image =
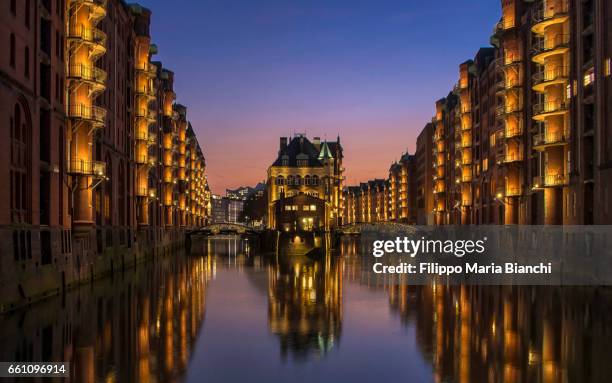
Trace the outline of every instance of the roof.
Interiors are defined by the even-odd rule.
[[[314,144],[303,135],[297,135],[292,138],[286,147],[280,149],[277,157],[271,166],[282,166],[297,167],[297,160],[307,160],[308,167],[322,167],[324,159],[328,158],[332,159],[339,149],[341,154],[341,147],[339,143],[335,142],[325,142],[321,144],[321,149],[317,149]],[[283,164],[283,160],[287,159],[287,164]]]

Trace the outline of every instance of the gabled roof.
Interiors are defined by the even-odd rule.
[[[328,158],[333,159],[336,148],[340,148],[337,143],[325,142],[321,145],[321,149],[318,149],[305,135],[297,135],[291,139],[287,146],[280,149],[276,159],[271,166],[282,166],[297,167],[298,160],[308,160],[308,167],[323,167],[323,159]],[[285,159],[287,160],[287,165],[282,165]]]

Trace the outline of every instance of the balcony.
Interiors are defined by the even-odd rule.
[[[501,105],[503,106],[498,106],[495,113],[496,117],[502,117],[506,115],[511,114],[517,113],[521,111],[521,107],[518,105],[505,105],[507,106]]]
[[[142,118],[146,119],[151,122],[155,122],[157,119],[155,110],[150,109],[146,108],[140,108],[135,110],[135,116],[138,118]]]
[[[532,48],[533,52],[532,61],[533,61],[539,64],[544,65],[547,58],[551,56],[565,53],[569,50],[570,34],[558,34],[553,37],[539,39],[539,40],[535,42]]]
[[[101,178],[104,178],[106,175],[106,163],[101,161],[88,161],[84,160],[70,159],[67,164],[68,166],[68,174],[90,176]]]
[[[554,131],[549,131],[547,128],[543,133],[541,133],[534,135],[533,144],[534,149],[539,150],[543,150],[547,147],[564,145],[568,143],[567,137],[567,133],[562,130]]]
[[[567,83],[569,75],[569,68],[562,66],[558,66],[543,70],[542,72],[535,73],[533,76],[533,90],[537,92],[543,93],[548,86],[553,85],[559,84],[563,84]]]
[[[504,59],[503,63],[505,69],[506,68],[512,67],[521,63],[522,59],[521,55],[516,53],[507,53],[504,55]]]
[[[497,154],[497,162],[501,164],[510,164],[520,162],[523,160],[523,156],[521,152],[516,152],[512,153],[501,153]]]
[[[568,112],[569,107],[569,103],[566,101],[550,101],[542,103],[533,105],[533,119],[539,121],[544,121],[547,117],[551,116],[564,114]]]
[[[143,154],[141,155],[136,155],[135,158],[135,162],[140,165],[149,165],[150,163],[149,159],[147,154]]]
[[[151,99],[155,98],[156,96],[154,88],[148,84],[143,84],[145,85],[136,85],[135,88],[135,92],[137,96],[142,96]]]
[[[68,105],[66,113],[68,117],[81,120],[92,124],[93,128],[100,128],[104,127],[106,118],[106,110],[102,108],[95,106],[88,106],[82,104],[78,105]]]
[[[514,19],[510,18],[502,17],[500,21],[496,24],[496,30],[497,32],[501,32],[509,30],[515,28],[516,24]]]
[[[564,0],[559,4],[555,7],[545,9],[541,9],[537,11],[533,12],[532,16],[533,24],[532,28],[532,32],[538,34],[543,34],[547,27],[553,25],[563,23],[569,19],[568,6],[567,0]]]
[[[435,187],[433,191],[434,194],[440,194],[445,193],[445,188],[443,187]]]
[[[523,126],[522,121],[518,121],[516,125],[509,126],[506,122],[506,126],[504,128],[504,137],[507,139],[518,137],[522,135],[523,133]]]
[[[90,65],[80,64],[70,65],[69,64],[67,72],[67,78],[70,80],[82,81],[90,84],[94,89],[91,91],[95,93],[105,90],[106,86],[107,73],[101,69]]]
[[[107,35],[100,30],[94,27],[86,27],[83,25],[79,25],[71,23],[68,29],[66,38],[70,43],[85,44],[89,47],[90,51],[89,54],[90,58],[96,58],[102,55],[106,52],[106,47]]]
[[[138,197],[142,197],[155,198],[156,196],[156,191],[154,188],[150,188],[146,186],[142,187],[143,186],[139,186],[136,190],[136,194]]]
[[[519,185],[519,187],[516,187],[506,186],[505,191],[505,196],[507,197],[511,197],[520,196],[522,193],[522,189]]]
[[[141,72],[148,76],[153,78],[157,77],[157,69],[156,65],[149,62],[147,62],[140,65],[138,64],[134,65],[137,72]]]
[[[90,8],[90,12],[89,17],[92,21],[96,22],[100,20],[106,16],[106,6],[107,0],[72,0],[69,5],[74,8],[82,6],[86,6]]]
[[[533,177],[533,188],[535,189],[548,188],[561,187],[569,185],[569,174],[550,174],[552,175],[539,176]]]

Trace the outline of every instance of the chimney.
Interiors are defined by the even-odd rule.
[[[287,137],[280,137],[280,151],[284,151],[287,147]]]
[[[321,150],[320,149],[321,140],[320,137],[313,137],[313,141],[312,142],[314,146],[317,150]]]

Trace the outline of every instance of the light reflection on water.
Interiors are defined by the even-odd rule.
[[[73,382],[229,382],[324,381],[547,382],[606,382],[612,374],[612,321],[612,298],[608,289],[525,287],[407,286],[388,276],[374,277],[366,268],[368,259],[358,256],[364,250],[352,238],[342,242],[339,252],[318,257],[261,255],[254,252],[251,244],[232,236],[206,241],[201,255],[177,255],[160,258],[109,278],[0,318],[0,356],[2,361],[71,361]]]

